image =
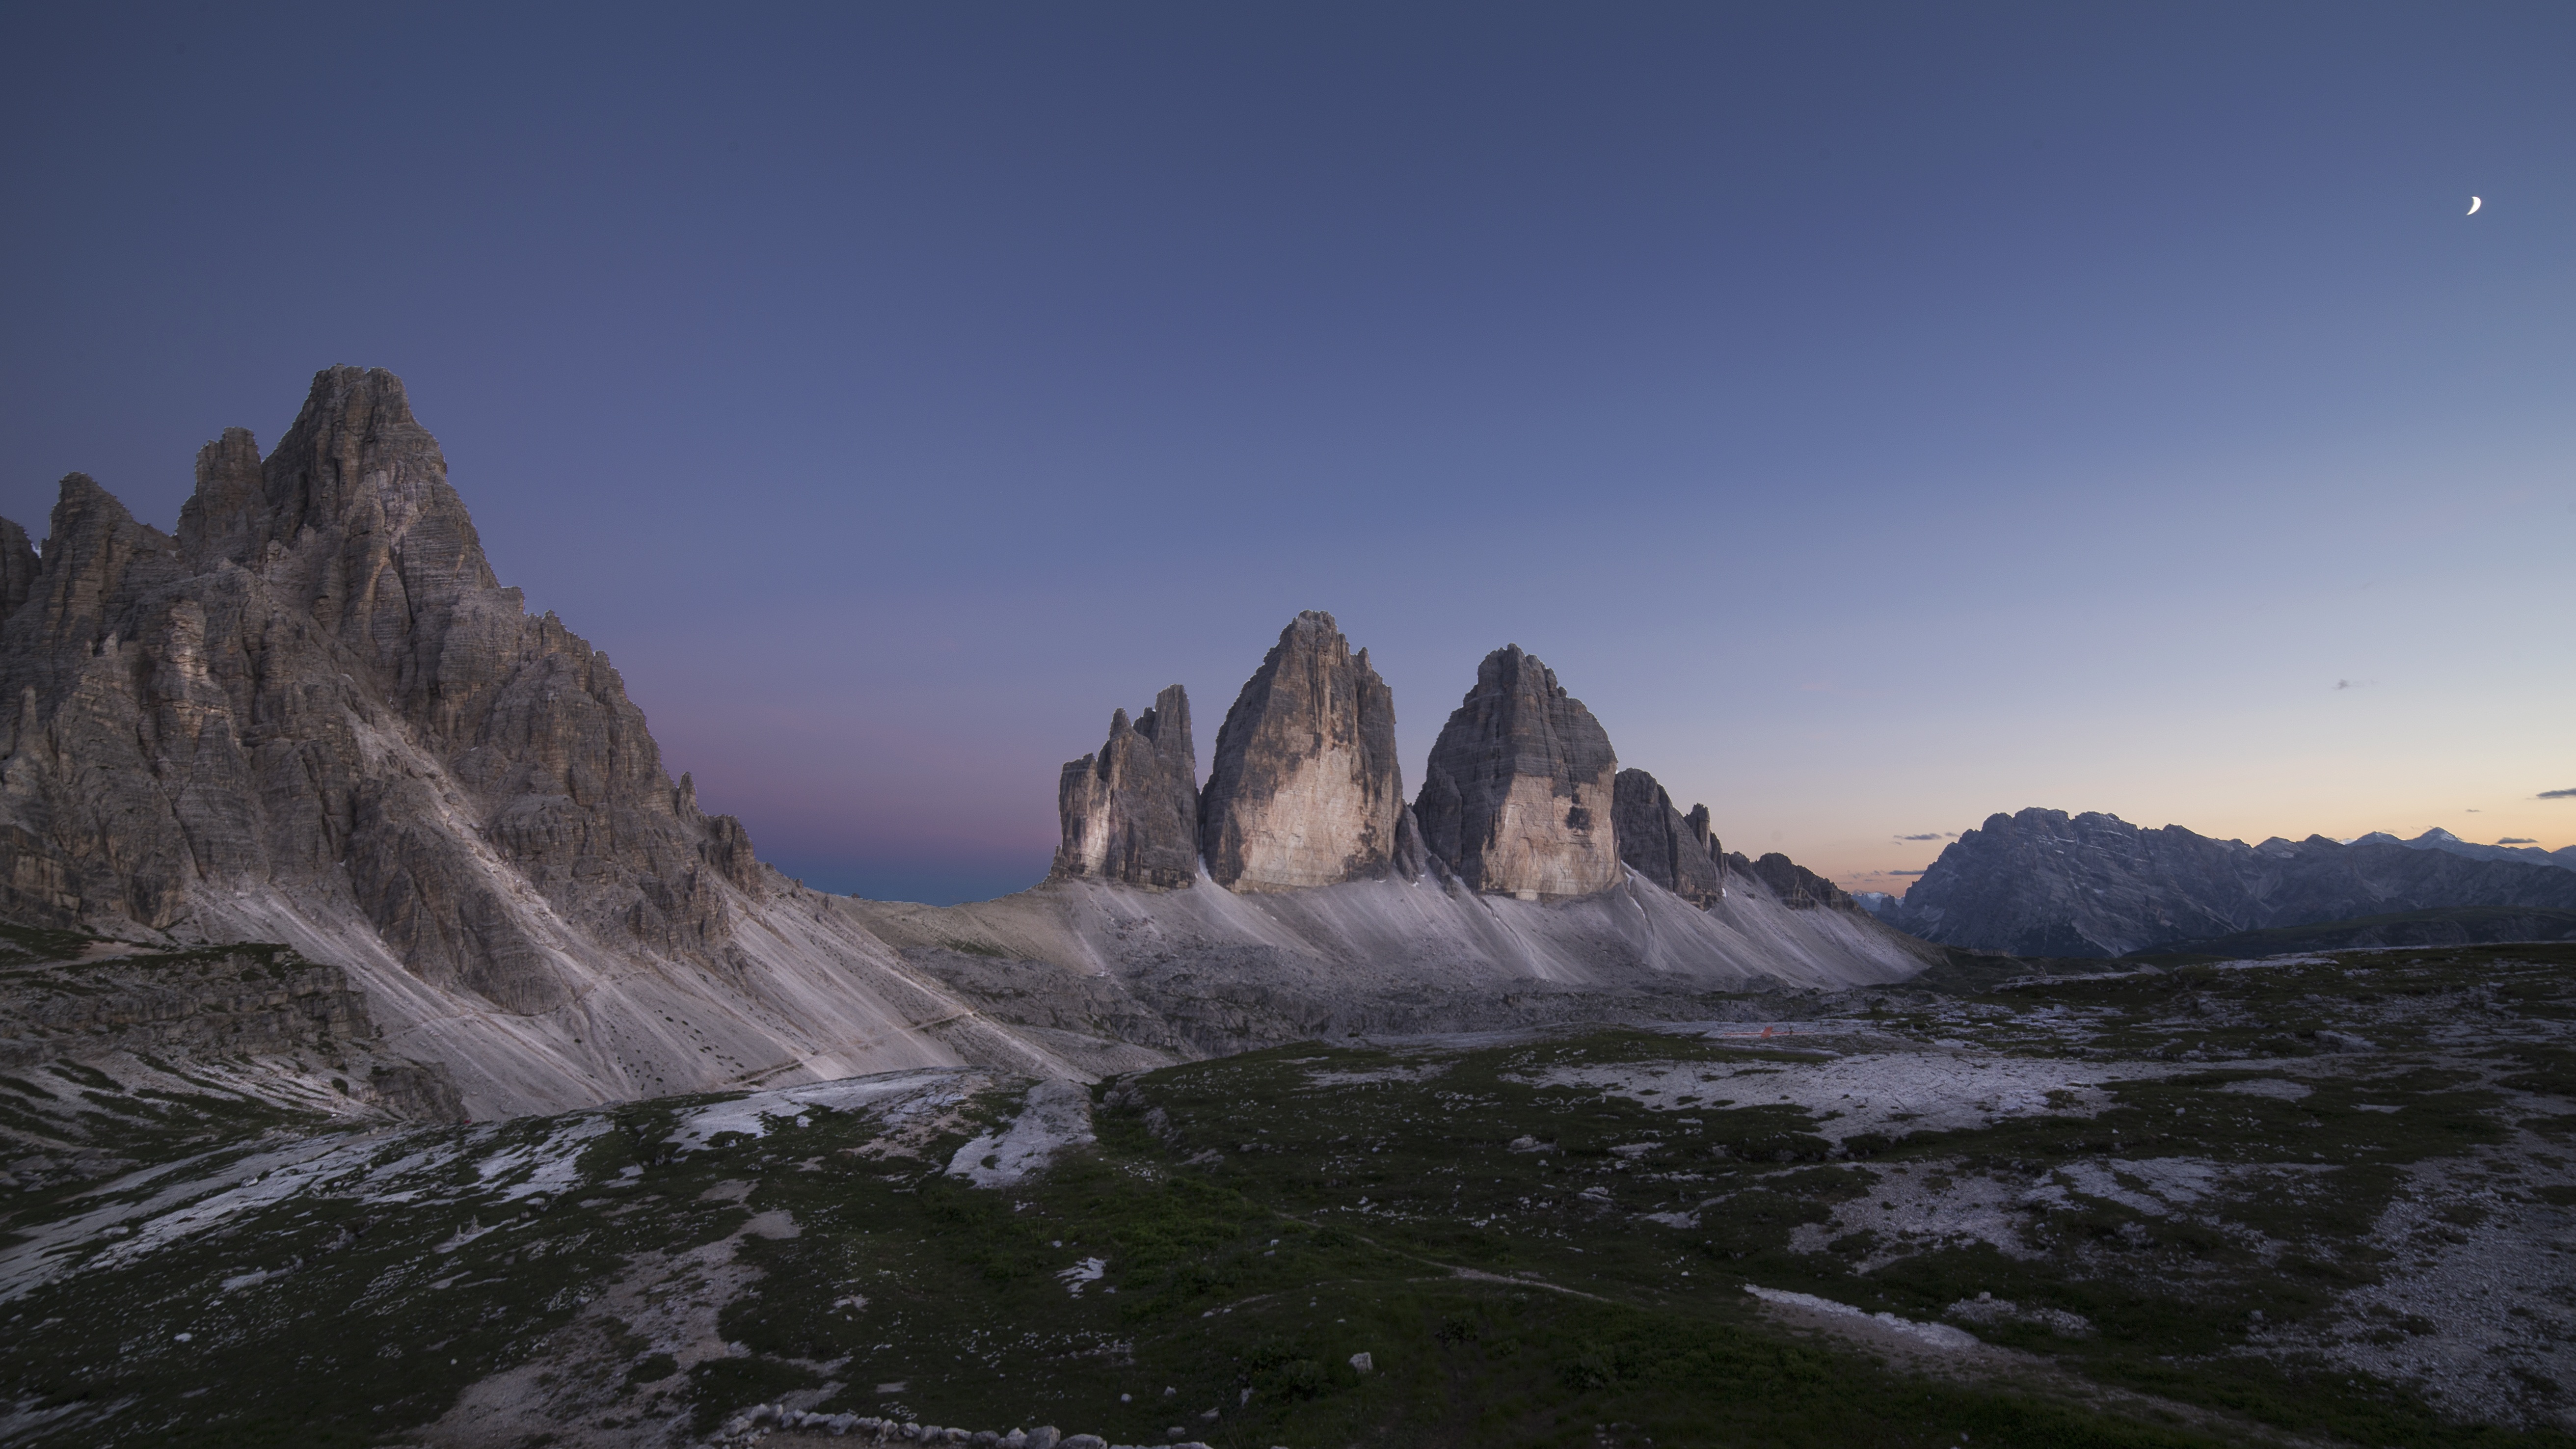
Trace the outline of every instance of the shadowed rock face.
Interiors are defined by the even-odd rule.
[[[1428,852],[1473,889],[1550,897],[1585,895],[1607,889],[1621,879],[1612,812],[1617,762],[1606,733],[1585,707],[1566,692],[1544,665],[1514,645],[1488,655],[1461,707],[1452,713],[1433,747],[1415,812]]]
[[[1060,782],[1059,801],[1062,840],[1051,871],[1055,876],[1087,876],[1134,885],[1181,889],[1195,883],[1198,861],[1198,790],[1188,702],[1181,685],[1163,689],[1154,705],[1131,725],[1123,708],[1114,712],[1108,739],[1099,753],[1064,765]]]
[[[1752,861],[1740,853],[1730,853],[1724,862],[1733,873],[1750,876],[1762,882],[1784,904],[1793,909],[1829,908],[1863,914],[1869,914],[1855,899],[1828,879],[1798,865],[1784,854],[1772,852]]]
[[[41,561],[27,577],[22,532],[0,531],[0,600],[16,599],[1,627],[0,912],[47,925],[186,927],[192,892],[259,883],[360,912],[413,972],[522,1014],[561,1005],[566,992],[492,855],[545,898],[535,910],[662,957],[721,965],[726,908],[709,885],[719,875],[756,897],[765,887],[737,823],[699,814],[687,781],[675,787],[611,665],[552,616],[527,617],[518,590],[499,588],[437,448],[391,373],[337,367],[318,375],[300,416],[266,460],[243,429],[206,446],[175,539],[140,523],[85,475],[65,478]]]
[[[1949,845],[1904,898],[1896,924],[1930,941],[2028,955],[2107,956],[2252,931],[2396,913],[2463,907],[2576,909],[2576,875],[2553,865],[2475,858],[2388,841],[2268,840],[2258,845],[2207,838],[2175,825],[2147,831],[2107,814],[2033,809],[1993,816]]]
[[[1210,780],[1200,799],[1200,849],[1211,878],[1232,890],[1261,891],[1324,885],[1373,877],[1402,867],[1410,839],[1396,754],[1391,693],[1362,650],[1354,657],[1330,614],[1308,611],[1291,622],[1230,709],[1218,735]]]
[[[1667,792],[1649,773],[1639,769],[1619,770],[1614,783],[1614,831],[1622,862],[1648,879],[1696,904],[1707,905],[1723,896],[1724,874],[1720,843],[1711,835],[1708,807],[1697,804],[1687,817],[1674,808]]]

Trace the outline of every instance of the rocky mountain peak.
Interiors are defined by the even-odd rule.
[[[1622,861],[1642,876],[1702,907],[1724,896],[1725,865],[1720,844],[1711,834],[1707,806],[1697,804],[1687,817],[1674,808],[1668,793],[1649,772],[1632,768],[1619,771],[1614,780],[1614,834]]]
[[[268,517],[262,461],[254,436],[248,429],[234,427],[200,449],[195,464],[195,490],[182,508],[176,537],[183,556],[194,568],[210,568],[224,561],[247,562],[261,541],[257,535]]]
[[[1058,877],[1086,876],[1147,887],[1184,888],[1196,883],[1199,804],[1189,706],[1182,686],[1164,688],[1153,705],[1132,723],[1123,707],[1114,711],[1107,740],[1100,752],[1065,764],[1059,779],[1060,844],[1050,873]]]
[[[1741,854],[1730,856],[1729,865],[1759,880],[1784,904],[1793,909],[1823,908],[1866,913],[1855,899],[1829,880],[1796,863],[1783,853],[1770,852],[1748,863]]]
[[[1560,685],[1552,671],[1514,644],[1490,653],[1479,665],[1476,682],[1434,743],[1415,813],[1429,852],[1473,888],[1544,899],[1591,894],[1618,883],[1620,867],[1613,814],[1617,761],[1605,731],[1587,709]]]
[[[424,515],[457,511],[459,506],[447,486],[446,465],[434,438],[412,413],[402,382],[387,370],[332,367],[318,374],[296,419],[262,466],[268,536],[290,544],[306,529],[383,527],[402,532]]]
[[[1289,622],[1220,725],[1210,779],[1200,799],[1200,850],[1212,879],[1233,890],[1274,890],[1358,880],[1400,868],[1411,837],[1397,760],[1391,692],[1361,650],[1355,657],[1331,614],[1307,610]]]
[[[286,939],[367,968],[394,1029],[446,1033],[479,1009],[531,1018],[573,1010],[545,1049],[601,1059],[494,1071],[618,1074],[617,1051],[665,1064],[700,1054],[656,1042],[666,1018],[627,1001],[648,971],[743,973],[731,922],[780,888],[731,817],[699,815],[692,791],[669,780],[645,722],[603,654],[496,583],[438,449],[390,372],[333,367],[318,375],[293,426],[265,459],[248,431],[232,429],[204,447],[176,539],[141,523],[90,477],[66,477],[41,559],[13,524],[0,532],[0,694],[0,910],[23,922],[212,939]],[[523,1100],[538,1087],[489,1077],[463,1085],[478,1101]],[[615,987],[587,973],[614,960]]]

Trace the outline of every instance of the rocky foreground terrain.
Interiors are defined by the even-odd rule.
[[[685,1095],[483,1125],[404,1125],[328,1090],[307,1103],[245,1096],[240,1078],[156,1074],[136,1049],[103,1070],[57,1056],[0,1072],[0,1115],[118,1160],[99,1177],[17,1162],[0,1227],[0,1439],[15,1444],[737,1445],[851,1440],[1046,1445],[1049,1430],[1115,1444],[2530,1445],[2569,1443],[2576,1367],[2576,947],[2372,953],[2103,972],[1967,955],[1901,986],[1707,997],[1691,1022],[1319,1040],[1075,1084],[948,1066],[760,1091]]]
[[[2107,814],[2028,809],[2013,815],[1996,814],[1947,847],[1886,918],[1907,932],[1941,944],[2027,955],[2102,957],[2184,948],[2249,933],[2440,911],[2458,912],[2443,930],[2427,919],[2374,934],[2366,926],[2344,935],[2345,944],[2401,944],[2576,937],[2576,874],[2559,858],[2534,850],[2469,846],[2440,831],[2406,842],[2381,833],[2345,845],[2328,839],[2212,840],[2175,825],[2147,831]]]

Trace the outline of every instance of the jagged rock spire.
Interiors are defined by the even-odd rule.
[[[1724,872],[1720,843],[1711,834],[1707,806],[1696,805],[1687,817],[1674,808],[1667,791],[1647,771],[1632,768],[1619,771],[1614,782],[1614,828],[1621,861],[1646,878],[1701,906],[1723,896]]]
[[[0,627],[0,700],[12,715],[0,780],[0,908],[28,921],[176,929],[262,889],[363,919],[421,984],[472,993],[509,1012],[538,1013],[576,1001],[562,943],[590,932],[631,958],[714,965],[728,958],[726,883],[755,900],[770,887],[734,820],[702,816],[663,771],[655,745],[607,659],[495,581],[439,451],[390,371],[335,366],[318,374],[292,427],[265,460],[250,432],[232,428],[202,450],[176,539],[142,524],[88,476],[66,477],[43,554],[21,589],[18,530],[0,530],[0,605],[19,598]]]
[[[1612,811],[1617,763],[1605,730],[1540,661],[1511,644],[1488,655],[1479,667],[1476,684],[1448,720],[1432,749],[1415,813],[1428,851],[1472,888],[1538,898],[1579,896],[1610,888],[1621,876]]]
[[[1354,656],[1331,614],[1308,610],[1291,621],[1229,710],[1217,738],[1211,778],[1200,800],[1200,848],[1212,880],[1238,892],[1336,884],[1406,869],[1411,837],[1396,754],[1391,692],[1362,649]]]
[[[1142,886],[1181,888],[1195,884],[1198,863],[1196,767],[1188,701],[1183,687],[1174,684],[1157,695],[1156,703],[1132,724],[1123,708],[1114,712],[1107,741],[1100,752],[1065,764],[1060,778],[1059,805],[1062,838],[1051,873],[1060,877],[1084,876]]]

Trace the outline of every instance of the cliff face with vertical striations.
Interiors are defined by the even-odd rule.
[[[0,913],[25,923],[82,927],[145,940],[276,940],[349,970],[399,1053],[452,1065],[469,1106],[483,1115],[670,1091],[958,1061],[960,1049],[911,1025],[956,1016],[955,1007],[892,968],[892,954],[757,862],[737,822],[701,813],[687,777],[674,784],[609,660],[496,581],[439,452],[391,373],[337,367],[318,375],[300,415],[266,458],[242,429],[206,445],[175,536],[144,525],[87,476],[65,478],[40,560],[13,524],[0,532],[0,821]],[[971,1046],[1019,1062],[1008,1042]]]
[[[1542,663],[1514,645],[1493,652],[1480,664],[1476,684],[1449,718],[1433,747],[1415,811],[1427,850],[1473,889],[1549,898],[1585,895],[1608,889],[1621,878],[1612,812],[1617,762],[1605,730]]]
[[[1065,764],[1059,781],[1060,844],[1050,873],[1057,877],[1087,876],[1126,884],[1180,889],[1195,884],[1198,866],[1198,790],[1188,702],[1183,687],[1174,684],[1158,694],[1156,704],[1131,724],[1123,708],[1114,712],[1108,739],[1099,753]]]
[[[1674,807],[1666,790],[1646,771],[1633,768],[1619,771],[1614,782],[1614,831],[1622,862],[1649,880],[1702,907],[1723,897],[1725,872],[1721,846],[1711,832],[1708,807],[1697,804],[1686,817]]]
[[[1330,614],[1309,611],[1292,620],[1230,708],[1217,738],[1210,780],[1200,799],[1200,850],[1212,880],[1234,891],[1256,891],[1318,886],[1370,878],[1400,867],[1410,838],[1396,753],[1392,694],[1361,649],[1355,657]]]

